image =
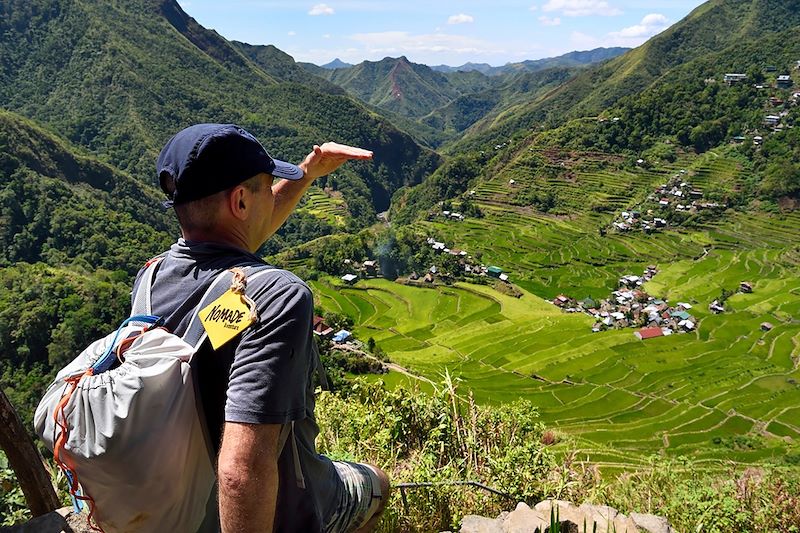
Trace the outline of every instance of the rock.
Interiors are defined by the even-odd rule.
[[[544,533],[549,532],[552,508],[557,515],[561,533],[585,533],[591,531],[598,533],[635,533],[639,532],[656,533],[675,533],[665,518],[648,514],[632,513],[630,517],[609,506],[584,504],[577,507],[570,502],[557,500],[539,502],[533,509],[524,503],[519,503],[514,511],[508,513],[504,512],[496,519],[492,519],[475,516],[466,516],[462,522],[461,533]]]
[[[463,518],[461,524],[460,533],[503,533],[502,521],[497,519],[493,519],[472,515],[468,515]]]
[[[520,502],[514,511],[508,514],[503,521],[502,526],[503,533],[530,533],[541,532],[547,524],[549,526],[549,517],[545,520],[543,514],[532,509],[526,503]]]
[[[637,531],[644,531],[650,533],[674,533],[674,530],[669,523],[666,518],[650,514],[631,513],[630,517],[637,527]]]
[[[558,531],[561,533],[580,533],[578,525],[568,520],[564,521],[561,521],[559,525]],[[544,531],[544,533],[550,533],[550,527],[548,526]]]
[[[66,519],[59,512],[55,511],[34,518],[25,523],[13,526],[5,527],[0,527],[0,533],[73,533],[74,530],[70,527]]]
[[[634,522],[629,518],[612,507],[599,505],[583,504],[578,508],[569,502],[556,500],[551,502],[547,501],[540,502],[535,508],[545,516],[547,524],[549,523],[551,505],[557,507],[558,517],[561,522],[569,521],[578,525],[582,532],[585,526],[586,531],[594,531],[598,533],[623,532],[627,531],[632,533],[638,531]]]

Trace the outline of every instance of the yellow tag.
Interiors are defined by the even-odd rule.
[[[240,294],[228,290],[224,294],[200,311],[200,320],[205,329],[214,349],[221,347],[253,323],[249,307]]]

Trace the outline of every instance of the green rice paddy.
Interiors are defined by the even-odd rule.
[[[525,397],[537,405],[546,424],[566,434],[582,454],[607,467],[624,468],[643,463],[649,455],[689,456],[699,463],[717,464],[720,459],[743,463],[780,462],[800,441],[800,214],[771,215],[729,211],[698,226],[648,235],[641,233],[599,235],[596,227],[613,214],[578,211],[572,217],[544,215],[504,203],[506,176],[480,185],[474,195],[486,216],[480,219],[420,223],[423,229],[444,238],[449,245],[482,254],[483,262],[501,266],[525,293],[518,299],[500,294],[489,286],[458,283],[453,286],[411,287],[380,279],[361,280],[354,286],[342,286],[333,278],[311,284],[320,306],[355,318],[355,334],[365,342],[371,336],[395,363],[436,382],[448,370],[480,402],[493,404]],[[565,314],[546,300],[562,292],[574,297],[607,298],[621,274],[640,273],[646,264],[657,264],[661,272],[644,287],[652,295],[693,304],[692,314],[700,319],[698,332],[639,341],[631,329],[591,333],[593,319],[583,314]],[[604,193],[625,209],[625,197],[618,192],[638,179],[646,182],[645,189],[676,169],[623,176],[617,186],[608,178],[575,173],[574,183],[603,182]],[[699,184],[736,182],[737,164],[708,157],[692,166],[693,180]],[[753,294],[735,294],[726,301],[727,312],[713,316],[707,306],[725,290],[736,289],[745,279],[754,285]],[[410,378],[390,375],[391,386],[406,386]],[[765,321],[775,326],[768,332],[760,328]]]

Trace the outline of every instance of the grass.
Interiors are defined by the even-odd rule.
[[[800,443],[800,278],[800,212],[774,215],[730,210],[696,225],[649,235],[641,233],[599,235],[598,228],[616,216],[614,212],[594,212],[585,206],[599,198],[617,210],[627,208],[683,167],[695,187],[734,188],[744,173],[738,162],[715,153],[655,170],[609,170],[600,155],[582,163],[566,159],[567,180],[528,162],[524,154],[506,173],[477,184],[473,197],[486,216],[477,220],[419,222],[419,228],[473,254],[480,251],[484,263],[500,266],[524,292],[519,299],[500,294],[486,286],[461,283],[432,290],[404,286],[384,280],[359,281],[354,287],[338,287],[326,278],[312,284],[320,305],[355,318],[355,334],[364,339],[372,336],[393,361],[428,379],[437,380],[448,370],[483,404],[501,404],[523,396],[539,406],[544,422],[571,437],[579,451],[609,468],[626,468],[640,464],[649,454],[689,455],[702,462],[724,459],[739,462],[779,461]],[[630,329],[592,334],[590,316],[564,314],[546,300],[562,293],[578,298],[607,298],[621,274],[640,273],[647,264],[657,264],[661,272],[644,287],[652,295],[693,304],[692,314],[701,320],[697,332],[639,342]],[[560,198],[575,212],[554,216],[510,204],[517,188],[557,187]],[[753,294],[735,294],[727,299],[725,314],[712,315],[707,305],[746,279],[755,285]],[[752,436],[753,448],[730,447],[731,438]],[[389,378],[390,385],[401,386],[411,378]],[[767,333],[759,328],[764,321],[776,326]]]

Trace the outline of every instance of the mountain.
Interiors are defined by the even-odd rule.
[[[452,67],[444,65],[433,66],[432,69],[439,72],[464,72],[477,71],[489,76],[493,76],[521,71],[533,72],[556,67],[575,67],[584,66],[605,61],[623,54],[631,49],[618,47],[598,48],[587,51],[575,51],[555,57],[511,63],[498,67],[493,67],[485,63],[467,63],[459,67]]]
[[[503,82],[494,88],[461,96],[442,107],[436,109],[418,120],[423,124],[441,131],[452,138],[456,138],[478,121],[489,121],[501,114],[511,106],[536,100],[539,96],[557,88],[575,75],[574,68],[552,68],[533,72],[522,71],[497,78]]]
[[[320,66],[322,68],[327,69],[331,69],[346,68],[354,66],[353,64],[346,63],[342,61],[338,58],[337,58],[332,61],[328,63]]]
[[[736,204],[743,207],[754,198],[793,206],[800,195],[800,135],[794,126],[800,119],[800,109],[792,99],[793,90],[777,87],[776,74],[788,74],[796,67],[800,45],[800,11],[776,0],[713,0],[699,7],[683,20],[636,49],[600,65],[579,71],[574,77],[527,100],[519,100],[496,114],[488,114],[469,126],[459,139],[442,150],[463,163],[455,172],[447,164],[422,185],[395,198],[400,220],[408,220],[409,212],[463,192],[483,179],[512,174],[526,163],[526,154],[542,149],[619,154],[634,161],[674,161],[679,153],[698,154],[742,138],[746,141],[735,150],[751,171],[747,182],[736,183]],[[723,83],[725,73],[747,72],[753,82],[734,85]],[[780,116],[780,128],[765,127],[766,115]],[[777,72],[767,71],[766,66],[776,66]],[[763,137],[763,141],[753,142],[755,136]]]
[[[721,78],[727,70],[742,72],[752,67],[759,69],[779,59],[775,54],[792,54],[791,44],[800,24],[800,13],[796,2],[736,0],[711,0],[697,8],[684,19],[632,51],[598,66],[582,71],[572,80],[543,98],[529,103],[506,115],[502,121],[478,125],[474,131],[493,130],[497,135],[488,134],[487,143],[493,137],[502,138],[513,132],[528,128],[533,123],[553,127],[578,117],[596,116],[627,97],[635,100],[644,90],[666,86],[663,76],[681,69],[695,69],[701,84],[705,78]],[[692,92],[681,86],[670,86],[687,104],[691,102]],[[761,39],[771,39],[776,46],[762,44]]]
[[[552,90],[575,74],[578,68],[619,55],[627,49],[615,48],[570,53],[554,58],[511,64],[501,67],[469,63],[462,68],[430,67],[410,62],[406,57],[386,58],[377,62],[366,61],[352,67],[326,71],[318,67],[306,70],[338,85],[357,98],[390,114],[386,117],[433,146],[438,146],[451,140],[481,119],[491,120],[510,106],[533,101],[543,92]],[[440,133],[432,136],[421,127],[430,128]],[[408,123],[407,118],[418,123]]]
[[[309,71],[295,62],[291,56],[272,45],[253,45],[237,41],[230,41],[236,48],[265,72],[276,80],[283,82],[291,82],[303,84],[316,90],[337,95],[343,95],[344,91],[336,85],[325,80]]]
[[[477,71],[486,75],[490,75],[501,67],[494,67],[486,63],[478,63],[468,62],[460,66],[455,67],[444,65],[431,66],[431,69],[438,72],[442,72],[446,73],[451,72],[466,72]]]
[[[414,118],[421,117],[446,104],[466,92],[472,92],[491,86],[491,80],[478,73],[460,73],[450,76],[433,71],[429,66],[412,63],[405,56],[398,58],[386,58],[376,62],[366,61],[350,68],[330,70],[325,73],[327,79],[343,88],[348,92],[367,103],[399,115]]]
[[[81,154],[81,150],[24,118],[0,109],[0,174],[4,178],[0,184],[0,267],[26,262],[47,262],[54,265],[73,264],[82,265],[89,271],[99,268],[124,271],[131,276],[148,259],[168,246],[179,232],[172,213],[160,207],[162,194],[153,187],[142,183],[91,156]]]
[[[144,182],[152,182],[154,158],[169,136],[186,125],[198,122],[237,122],[259,136],[274,156],[292,161],[301,160],[313,144],[330,139],[375,150],[374,163],[344,167],[329,184],[343,191],[353,216],[362,225],[372,222],[375,211],[384,210],[397,187],[418,183],[439,164],[439,157],[381,118],[325,82],[308,76],[286,55],[273,48],[232,43],[190,18],[174,0],[145,0],[88,2],[65,0],[1,0],[0,11],[0,106],[35,120],[100,159]]]
[[[556,57],[537,60],[528,60],[520,62],[507,64],[503,67],[499,67],[500,71],[492,74],[523,70],[534,72],[540,70],[557,67],[577,67],[591,65],[596,63],[600,63],[619,56],[629,51],[629,48],[617,47],[610,48],[598,48],[587,51],[575,51]]]

